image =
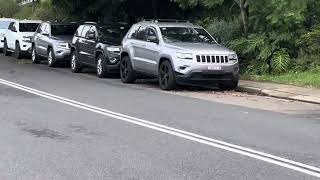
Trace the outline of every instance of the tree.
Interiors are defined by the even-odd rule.
[[[0,17],[13,17],[13,16],[18,10],[19,9],[16,2],[13,0],[0,0]]]

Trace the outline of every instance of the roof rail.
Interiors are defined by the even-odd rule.
[[[145,19],[142,21],[146,21],[147,23],[147,21],[154,22],[180,22],[189,23],[191,22],[187,20],[183,20],[169,19]]]
[[[96,22],[84,22],[84,24],[88,24],[95,25],[98,23]]]

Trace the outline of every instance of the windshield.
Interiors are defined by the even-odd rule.
[[[99,34],[101,37],[102,38],[109,43],[116,45],[120,45],[123,38],[127,32],[129,28],[125,26],[103,26],[99,27]]]
[[[20,23],[19,26],[19,31],[22,32],[35,32],[39,24],[40,23]]]
[[[8,29],[9,26],[11,22],[9,21],[0,21],[0,29]]]
[[[193,43],[205,43],[216,44],[216,41],[202,28],[181,27],[180,27],[161,27],[161,31],[164,41],[168,43],[180,42]]]
[[[79,26],[75,25],[71,24],[73,25],[52,25],[51,28],[51,32],[52,36],[59,36],[63,35],[68,36],[73,36],[76,31],[78,27]]]

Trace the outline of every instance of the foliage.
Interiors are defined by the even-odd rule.
[[[0,18],[3,17],[11,17],[18,11],[18,7],[15,1],[13,0],[0,0]]]

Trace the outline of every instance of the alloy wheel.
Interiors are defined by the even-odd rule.
[[[71,68],[74,70],[76,67],[76,55],[74,54],[71,59]]]
[[[125,60],[122,61],[120,66],[121,78],[126,79],[128,74],[128,62]]]
[[[52,53],[53,52],[49,51],[48,56],[48,64],[51,65],[52,64],[53,56],[52,58]]]
[[[97,71],[98,75],[101,75],[102,71],[102,60],[100,57],[97,62]]]
[[[168,82],[170,77],[169,72],[169,68],[166,64],[162,64],[160,70],[160,82],[163,87],[167,87],[168,86]]]

